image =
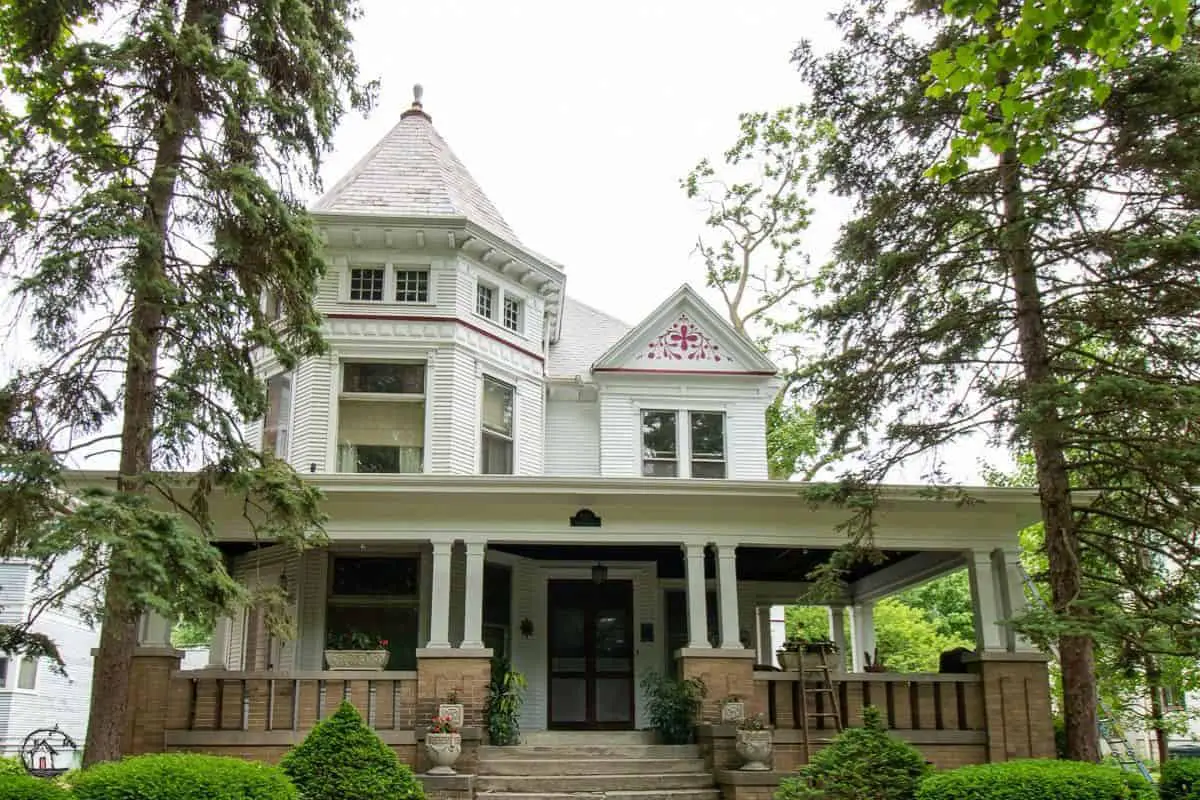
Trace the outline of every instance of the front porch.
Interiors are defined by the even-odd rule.
[[[713,774],[733,767],[732,728],[720,725],[720,701],[737,694],[751,713],[764,713],[776,731],[776,772],[802,764],[832,733],[819,725],[805,733],[798,709],[803,688],[797,673],[775,671],[767,609],[806,596],[805,575],[840,543],[838,509],[812,509],[787,485],[668,482],[652,494],[641,481],[618,490],[473,493],[330,491],[330,547],[299,554],[252,546],[233,529],[228,544],[235,574],[242,580],[284,587],[297,625],[293,640],[273,638],[253,609],[238,619],[219,620],[208,670],[181,671],[161,625],[149,624],[139,667],[150,670],[145,693],[162,692],[155,713],[131,721],[130,751],[193,750],[275,760],[343,699],[349,699],[399,755],[420,770],[422,723],[453,690],[467,708],[463,768],[472,770],[472,751],[483,739],[486,690],[492,657],[505,658],[529,680],[521,730],[644,730],[650,723],[640,681],[650,671],[697,677],[708,687],[699,740]],[[984,504],[960,506],[905,496],[887,500],[877,538],[888,558],[851,575],[843,596],[827,600],[836,640],[848,616],[852,631],[834,675],[843,726],[855,726],[867,704],[883,709],[890,729],[920,747],[931,762],[943,767],[1053,753],[1045,662],[1002,622],[1023,609],[1015,533],[1036,511],[1036,498],[1001,491]],[[970,571],[976,621],[977,657],[965,674],[890,674],[863,672],[863,654],[874,652],[873,604],[891,593],[959,568]],[[356,628],[389,640],[390,662],[383,672],[335,672],[324,669],[326,638]]]

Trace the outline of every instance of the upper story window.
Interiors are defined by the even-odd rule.
[[[287,458],[288,454],[290,420],[291,414],[291,375],[286,373],[273,376],[267,380],[267,412],[264,420],[262,444],[263,450],[281,458]]]
[[[21,689],[32,690],[36,688],[38,665],[38,658],[26,656],[21,659],[18,671],[17,688]]]
[[[420,557],[415,554],[410,556],[371,557],[336,556],[332,559],[325,620],[327,644],[342,647],[354,643],[355,633],[366,633],[387,640],[390,657],[386,668],[393,670],[416,670],[416,652],[419,636],[419,593]]]
[[[725,439],[725,416],[723,412],[658,410],[643,410],[642,415],[642,475],[649,477],[725,478],[727,473]],[[686,416],[689,436],[680,437],[679,418],[681,414]],[[686,471],[680,466],[686,464]]]
[[[349,299],[355,301],[379,302],[383,300],[384,294],[385,271],[383,267],[371,268],[351,268],[350,276]]]
[[[725,440],[725,414],[718,412],[689,412],[691,432],[691,476],[695,478],[726,478]]]
[[[264,311],[268,320],[273,321],[280,319],[283,313],[282,299],[275,293],[267,290],[264,294]]]
[[[8,678],[10,659],[7,657],[0,656],[0,689],[9,688]]]
[[[491,320],[495,311],[495,299],[496,289],[480,282],[477,286],[476,313]]]
[[[486,376],[483,379],[483,393],[481,423],[481,474],[514,474],[514,448],[513,425],[514,387]]]
[[[418,473],[423,471],[425,427],[425,364],[409,362],[344,362],[342,366],[342,379],[339,403],[338,440],[338,471],[358,473]]]
[[[503,300],[503,326],[508,329],[515,332],[520,332],[522,319],[522,303],[520,299],[510,296],[506,294]]]
[[[396,302],[405,303],[429,303],[429,271],[424,269],[397,269],[395,273],[395,296]]]

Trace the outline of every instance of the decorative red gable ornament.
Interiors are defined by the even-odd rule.
[[[722,358],[719,346],[703,333],[685,313],[681,313],[679,317],[668,330],[649,343],[646,358],[673,361],[706,361],[721,362]]]

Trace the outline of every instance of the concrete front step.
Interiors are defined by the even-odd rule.
[[[476,793],[485,795],[489,792],[502,792],[531,794],[596,792],[610,798],[617,792],[641,791],[650,793],[686,789],[710,789],[714,786],[712,773],[695,773],[649,774],[622,774],[542,775],[506,776],[478,774],[475,780]]]
[[[700,758],[699,748],[694,745],[616,744],[601,744],[593,737],[592,743],[564,746],[534,745],[524,744],[517,746],[481,746],[477,754],[481,762],[487,762],[512,759],[521,760],[534,760],[575,761],[590,759],[620,758],[625,759],[693,759]]]
[[[675,790],[661,789],[649,791],[610,791],[590,793],[565,793],[561,792],[539,793],[517,792],[494,792],[482,793],[477,791],[477,797],[492,800],[594,800],[658,800],[721,800],[720,790],[715,789],[683,789]]]
[[[537,757],[526,759],[511,758],[493,759],[480,759],[477,772],[482,775],[513,776],[653,774],[699,773],[706,769],[701,758],[641,758],[637,759],[588,756],[573,759],[549,759]]]
[[[543,731],[528,731],[522,735],[523,744],[541,746],[563,746],[593,744],[599,742],[617,745],[651,745],[656,743],[655,733],[651,731],[602,731]]]

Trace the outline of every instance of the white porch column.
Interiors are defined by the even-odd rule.
[[[707,649],[711,647],[707,634],[706,587],[704,568],[705,545],[689,543],[684,545],[686,569],[687,589],[689,649]]]
[[[771,633],[771,626],[770,607],[760,606],[755,609],[757,657],[757,663],[765,665],[773,664],[773,655]]]
[[[139,623],[138,634],[138,645],[144,647],[163,647],[168,648],[172,647],[171,638],[173,626],[172,621],[153,611],[148,611],[143,614]]]
[[[876,653],[875,631],[873,614],[875,602],[869,601],[855,604],[851,606],[851,630],[853,649],[852,668],[854,672],[863,672],[867,664],[868,653],[873,659]]]
[[[225,669],[226,665],[231,624],[232,620],[226,616],[216,618],[209,648],[207,669]]]
[[[450,580],[452,541],[432,541],[432,554],[430,630],[429,640],[425,647],[431,649],[446,649],[450,648],[449,637],[450,603]]]
[[[1001,585],[1000,577],[997,572],[992,552],[985,550],[973,550],[968,552],[968,567],[972,598],[978,652],[996,652],[1005,650],[1005,632],[1000,623],[1003,616]]]
[[[482,638],[482,607],[484,600],[483,590],[485,551],[486,542],[465,542],[466,556],[463,641],[460,649],[482,649],[484,645]]]
[[[719,598],[721,643],[721,649],[744,649],[740,637],[740,624],[738,607],[736,565],[736,544],[716,544],[716,548]]]
[[[782,666],[779,662],[779,650],[787,640],[787,606],[771,606],[771,652],[767,654],[772,658],[767,663],[777,667]]]
[[[1025,614],[1027,610],[1027,600],[1022,577],[1023,571],[1019,548],[1006,549],[998,550],[993,554],[994,566],[1002,576],[1001,586],[1003,618],[1008,621]],[[1027,638],[1017,632],[1009,625],[1005,625],[1006,647],[1015,652],[1040,652]]]
[[[845,615],[843,606],[828,606],[827,610],[832,640],[838,650],[838,655],[836,661],[838,671],[844,671],[846,666],[846,658]]]

